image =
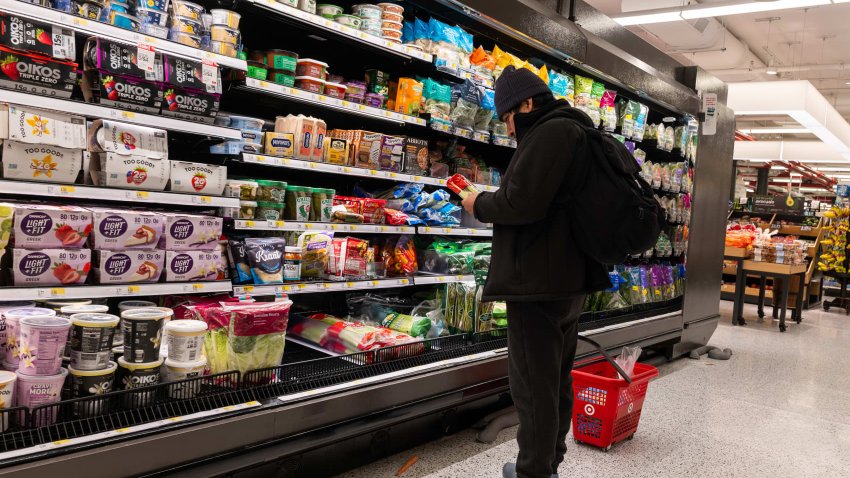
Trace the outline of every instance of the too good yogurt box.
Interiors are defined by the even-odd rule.
[[[223,266],[221,253],[217,250],[210,251],[167,251],[165,259],[166,275],[166,282],[205,281],[211,281],[223,279],[225,269]]]
[[[198,250],[212,250],[217,249],[219,239],[222,233],[223,219],[215,217],[184,214],[165,214],[166,219],[164,232],[160,244],[160,248],[171,251]]]
[[[94,268],[96,281],[101,284],[122,283],[136,283],[157,282],[162,272],[165,253],[160,250],[133,250],[113,251],[102,250],[95,251]]]
[[[141,249],[147,250],[155,249],[161,238],[165,222],[165,216],[153,212],[115,209],[91,208],[93,217],[92,240],[93,249],[112,250]]]
[[[27,205],[20,204],[16,206],[14,222],[14,244],[15,248],[40,249],[48,249],[55,248],[74,249],[83,247],[92,229],[92,213],[86,209],[72,206]]]
[[[13,105],[0,105],[0,137],[26,143],[56,146],[73,149],[84,149],[86,145],[85,117],[52,112]]]
[[[64,249],[45,249],[36,251],[24,249],[13,249],[12,277],[15,286],[34,285],[43,286],[84,284],[91,267],[91,251],[87,249],[68,250]]]
[[[3,167],[3,177],[9,179],[71,183],[75,182],[83,164],[82,150],[23,143],[9,140],[4,142],[2,159]]]
[[[170,164],[171,169],[170,174],[170,186],[169,190],[177,192],[183,192],[196,194],[221,195],[224,189],[227,178],[227,167],[207,164],[178,161],[171,161]]]
[[[94,184],[99,186],[160,191],[166,187],[170,176],[170,160],[164,159],[149,158],[144,156],[120,154],[113,152],[105,153],[91,153],[91,159],[88,169]]]

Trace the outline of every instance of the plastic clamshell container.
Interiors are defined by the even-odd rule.
[[[380,6],[371,4],[357,4],[352,6],[352,12],[359,17],[366,18],[381,19],[382,9]]]
[[[170,30],[166,27],[153,24],[142,24],[140,27],[140,32],[144,34],[163,39],[167,38]]]
[[[298,59],[297,61],[295,73],[296,73],[296,81],[298,77],[312,77],[325,80],[328,64],[318,60],[306,58]]]
[[[317,6],[316,13],[319,15],[332,20],[343,13],[344,11],[343,7],[331,4],[318,4]]]
[[[298,54],[290,51],[276,49],[265,51],[265,64],[272,70],[280,70],[288,72],[294,76],[298,59]]]
[[[230,115],[230,126],[237,129],[261,132],[264,124],[264,119],[242,116],[238,116]]]
[[[330,97],[340,99],[344,99],[347,89],[345,85],[337,83],[326,82],[324,86],[324,94]]]
[[[210,154],[219,154],[236,155],[242,153],[257,154],[261,154],[263,150],[262,148],[262,144],[258,143],[253,143],[241,141],[229,141],[210,146]]]
[[[318,78],[307,76],[301,77],[295,77],[295,87],[303,90],[318,94],[323,94],[325,82],[324,80]]]

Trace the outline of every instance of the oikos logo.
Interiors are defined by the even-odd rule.
[[[585,415],[592,416],[595,414],[595,408],[594,406],[590,404],[586,404],[584,408]]]
[[[125,83],[117,82],[115,84],[115,88],[118,92],[126,95],[130,95],[147,99],[151,97],[151,92],[149,89],[139,85],[134,85]]]
[[[126,233],[128,226],[126,220],[122,217],[113,215],[107,217],[100,223],[99,228],[100,233],[105,237],[110,238],[114,238],[119,237],[125,233]]]
[[[205,109],[208,107],[208,101],[205,99],[183,95],[177,95],[176,98],[177,103],[181,105],[189,106],[194,108]]]
[[[60,79],[61,73],[59,69],[50,68],[49,66],[21,62],[17,62],[16,65],[18,72],[30,76],[36,76],[43,79],[57,81]]]

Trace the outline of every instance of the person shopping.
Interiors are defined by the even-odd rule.
[[[611,286],[606,267],[583,255],[572,238],[571,219],[565,207],[571,195],[567,182],[573,162],[588,160],[584,126],[593,128],[592,120],[583,112],[571,107],[566,100],[556,100],[546,84],[530,70],[508,66],[495,83],[495,101],[498,117],[507,124],[509,134],[516,137],[518,145],[497,191],[469,195],[463,201],[463,207],[480,221],[494,224],[491,264],[482,299],[486,301],[506,300],[508,320],[509,374],[512,395],[519,417],[517,462],[503,465],[504,478],[549,478],[555,476],[566,452],[566,438],[570,427],[573,401],[571,371],[576,351],[579,318],[587,293]]]

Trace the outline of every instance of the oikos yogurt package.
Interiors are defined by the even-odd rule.
[[[122,390],[128,390],[146,387],[159,384],[161,380],[161,366],[164,359],[158,358],[154,361],[143,363],[133,363],[126,361],[124,356],[117,359],[118,369],[116,383],[118,388]],[[147,390],[129,394],[126,396],[126,406],[131,407],[141,407],[150,404],[156,392],[155,390]]]
[[[12,251],[13,255],[13,269],[12,273],[14,285],[18,286],[29,285],[72,285],[85,283],[86,279],[91,267],[91,251],[87,249],[68,250],[62,249],[29,250],[16,248]]]
[[[158,360],[164,324],[173,314],[172,309],[162,308],[129,309],[121,313],[124,341],[124,353],[122,358],[128,363],[146,363]]]
[[[84,245],[92,229],[92,215],[88,210],[73,206],[22,205],[17,205],[14,223],[14,244],[16,248],[35,249],[79,249]]]
[[[78,370],[96,370],[105,368],[109,363],[115,330],[119,322],[119,317],[104,313],[79,313],[71,316],[70,352],[68,352],[71,366]]]
[[[99,370],[80,370],[76,369],[72,366],[68,366],[68,372],[70,376],[70,394],[71,398],[80,398],[106,394],[112,391],[117,368],[117,363],[113,361],[109,361],[105,367]],[[96,416],[101,413],[103,406],[102,400],[92,400],[78,403],[75,404],[75,415],[82,418],[87,417]]]

